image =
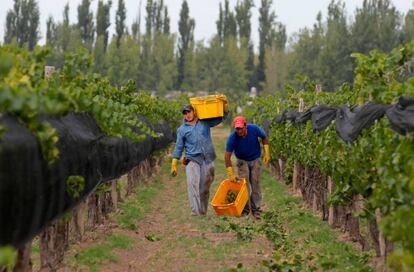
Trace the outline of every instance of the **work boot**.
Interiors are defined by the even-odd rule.
[[[253,212],[252,214],[255,219],[257,220],[261,220],[261,216],[259,212]]]
[[[250,211],[248,210],[243,210],[241,214],[242,217],[247,216],[249,215]]]

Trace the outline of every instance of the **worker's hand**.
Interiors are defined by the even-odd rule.
[[[171,168],[171,174],[174,178],[177,174],[177,172],[178,160],[174,158],[172,159]]]
[[[229,107],[227,99],[224,103],[224,107],[223,105],[224,109],[224,112],[228,112],[229,111]]]
[[[237,180],[237,178],[233,170],[233,167],[230,166],[226,168],[227,173],[228,177],[228,181],[229,180],[232,182],[236,182]]]
[[[263,145],[263,152],[264,150],[263,154],[264,152],[263,156],[262,161],[264,164],[268,164],[270,161],[270,155],[269,146],[270,145],[267,144]]]

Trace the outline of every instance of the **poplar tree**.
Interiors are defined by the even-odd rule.
[[[272,47],[272,35],[274,35],[273,29],[276,18],[275,12],[271,10],[272,4],[272,0],[261,0],[261,6],[259,10],[259,61],[257,69],[257,80],[260,82],[264,82],[266,78],[265,77],[265,52],[266,48]]]
[[[414,39],[414,5],[413,3],[413,8],[408,11],[404,18],[404,23],[402,33],[403,42],[407,42],[413,39]]]
[[[105,4],[103,0],[98,1],[98,6],[96,18],[96,28],[97,40],[101,35],[103,38],[103,45],[104,51],[106,51],[108,44],[109,34],[108,29],[110,25],[110,11],[112,3],[113,2],[109,1]]]
[[[237,25],[234,13],[230,10],[229,4],[229,0],[225,0],[224,15],[224,20],[223,31],[224,43],[226,39],[227,38],[231,37],[235,38],[237,34]]]
[[[28,46],[29,50],[33,50],[37,43],[40,38],[39,27],[39,21],[40,15],[37,0],[14,0],[14,4],[12,9],[7,12],[6,19],[5,30],[4,43],[11,43],[15,39],[19,47]]]
[[[54,48],[55,48],[57,39],[57,34],[56,32],[57,28],[52,16],[49,16],[46,23],[46,44],[51,47]]]
[[[93,14],[91,10],[90,9],[91,0],[82,0],[81,4],[77,7],[78,13],[78,27],[80,32],[80,36],[82,43],[87,47],[85,48],[91,49],[94,39],[94,34],[95,30],[94,27]]]
[[[170,34],[170,18],[169,16],[167,7],[164,7],[164,11],[163,26],[163,33],[166,34]]]
[[[368,54],[370,50],[377,49],[382,52],[388,52],[399,44],[399,40],[400,32],[399,33],[401,15],[399,13],[389,0],[364,0],[362,7],[356,10],[354,21],[351,31],[353,47],[353,52]]]
[[[119,48],[122,37],[124,35],[125,29],[126,10],[124,0],[119,0],[118,3],[118,7],[116,13],[116,17],[115,21],[116,27],[116,42],[117,48]]]
[[[253,44],[251,40],[251,9],[254,5],[253,0],[243,0],[237,4],[235,9],[236,13],[236,18],[238,31],[238,35],[241,47],[247,50],[248,54],[247,58],[245,62],[245,67],[247,72],[248,82],[248,86],[249,88],[257,84],[257,81],[255,77],[254,70],[254,57]]]
[[[179,89],[184,79],[184,74],[186,62],[185,57],[188,49],[190,45],[194,40],[194,33],[195,23],[194,19],[190,18],[189,12],[189,8],[186,0],[184,0],[181,7],[179,24],[178,53],[178,72],[177,85]]]
[[[217,21],[216,20],[217,34],[219,41],[220,45],[222,45],[224,40],[224,14],[221,2],[219,4],[219,17]]]

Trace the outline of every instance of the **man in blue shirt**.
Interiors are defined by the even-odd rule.
[[[185,119],[183,124],[177,129],[177,138],[171,166],[171,172],[172,176],[176,176],[178,162],[185,148],[185,156],[188,196],[190,203],[192,215],[205,215],[207,211],[210,191],[210,187],[214,179],[214,166],[213,162],[216,157],[215,151],[213,146],[210,132],[210,128],[220,124],[228,114],[225,110],[224,117],[220,117],[201,120],[197,118],[192,105],[186,105],[181,109]]]
[[[248,203],[244,209],[243,214],[249,214],[251,212],[256,219],[260,219],[262,197],[260,188],[261,152],[260,144],[258,138],[262,138],[262,142],[264,151],[263,158],[263,163],[267,164],[270,160],[269,147],[268,139],[265,132],[259,126],[252,124],[247,124],[246,120],[243,116],[239,116],[234,119],[233,124],[235,131],[233,131],[227,139],[225,157],[225,164],[229,181],[237,181],[237,178],[234,172],[231,161],[231,156],[234,151],[237,160],[238,176],[240,178],[245,178],[248,184],[250,198]]]

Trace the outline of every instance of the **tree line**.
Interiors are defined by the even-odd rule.
[[[178,33],[171,33],[171,21],[167,7],[162,0],[147,0],[145,5],[144,32],[141,32],[141,3],[139,3],[139,13],[131,26],[126,26],[126,9],[124,0],[118,0],[116,4],[115,23],[115,34],[110,38],[108,30],[112,22],[110,12],[114,3],[110,0],[99,0],[95,15],[91,8],[92,0],[82,0],[77,9],[77,21],[73,22],[69,21],[69,4],[63,8],[63,20],[57,23],[52,16],[47,19],[46,45],[52,49],[47,63],[61,68],[65,54],[84,48],[93,56],[94,62],[93,68],[94,72],[106,75],[113,84],[120,85],[128,80],[135,80],[139,89],[155,91],[162,95],[172,90],[191,91],[202,90],[212,92],[217,91],[226,93],[235,98],[245,93],[253,86],[266,93],[283,92],[290,85],[302,84],[304,78],[310,78],[319,84],[323,90],[330,91],[345,83],[352,83],[354,79],[354,62],[350,53],[357,52],[366,54],[375,49],[381,52],[387,52],[396,46],[414,38],[414,7],[404,14],[400,13],[390,0],[364,0],[361,7],[357,8],[350,17],[346,12],[344,0],[331,0],[324,15],[319,12],[312,27],[305,27],[288,38],[285,25],[277,19],[272,0],[260,0],[260,6],[255,6],[254,0],[238,0],[234,7],[230,6],[229,0],[224,0],[219,4],[216,22],[216,34],[207,42],[194,40],[194,30],[197,26],[196,21],[191,15],[187,0],[182,0],[178,23]],[[4,43],[27,48],[32,51],[40,40],[39,21],[40,15],[37,0],[14,0],[14,6],[6,15]],[[251,25],[253,8],[259,10],[259,29],[252,29]],[[259,31],[259,45],[254,45],[251,36],[252,31]]]

